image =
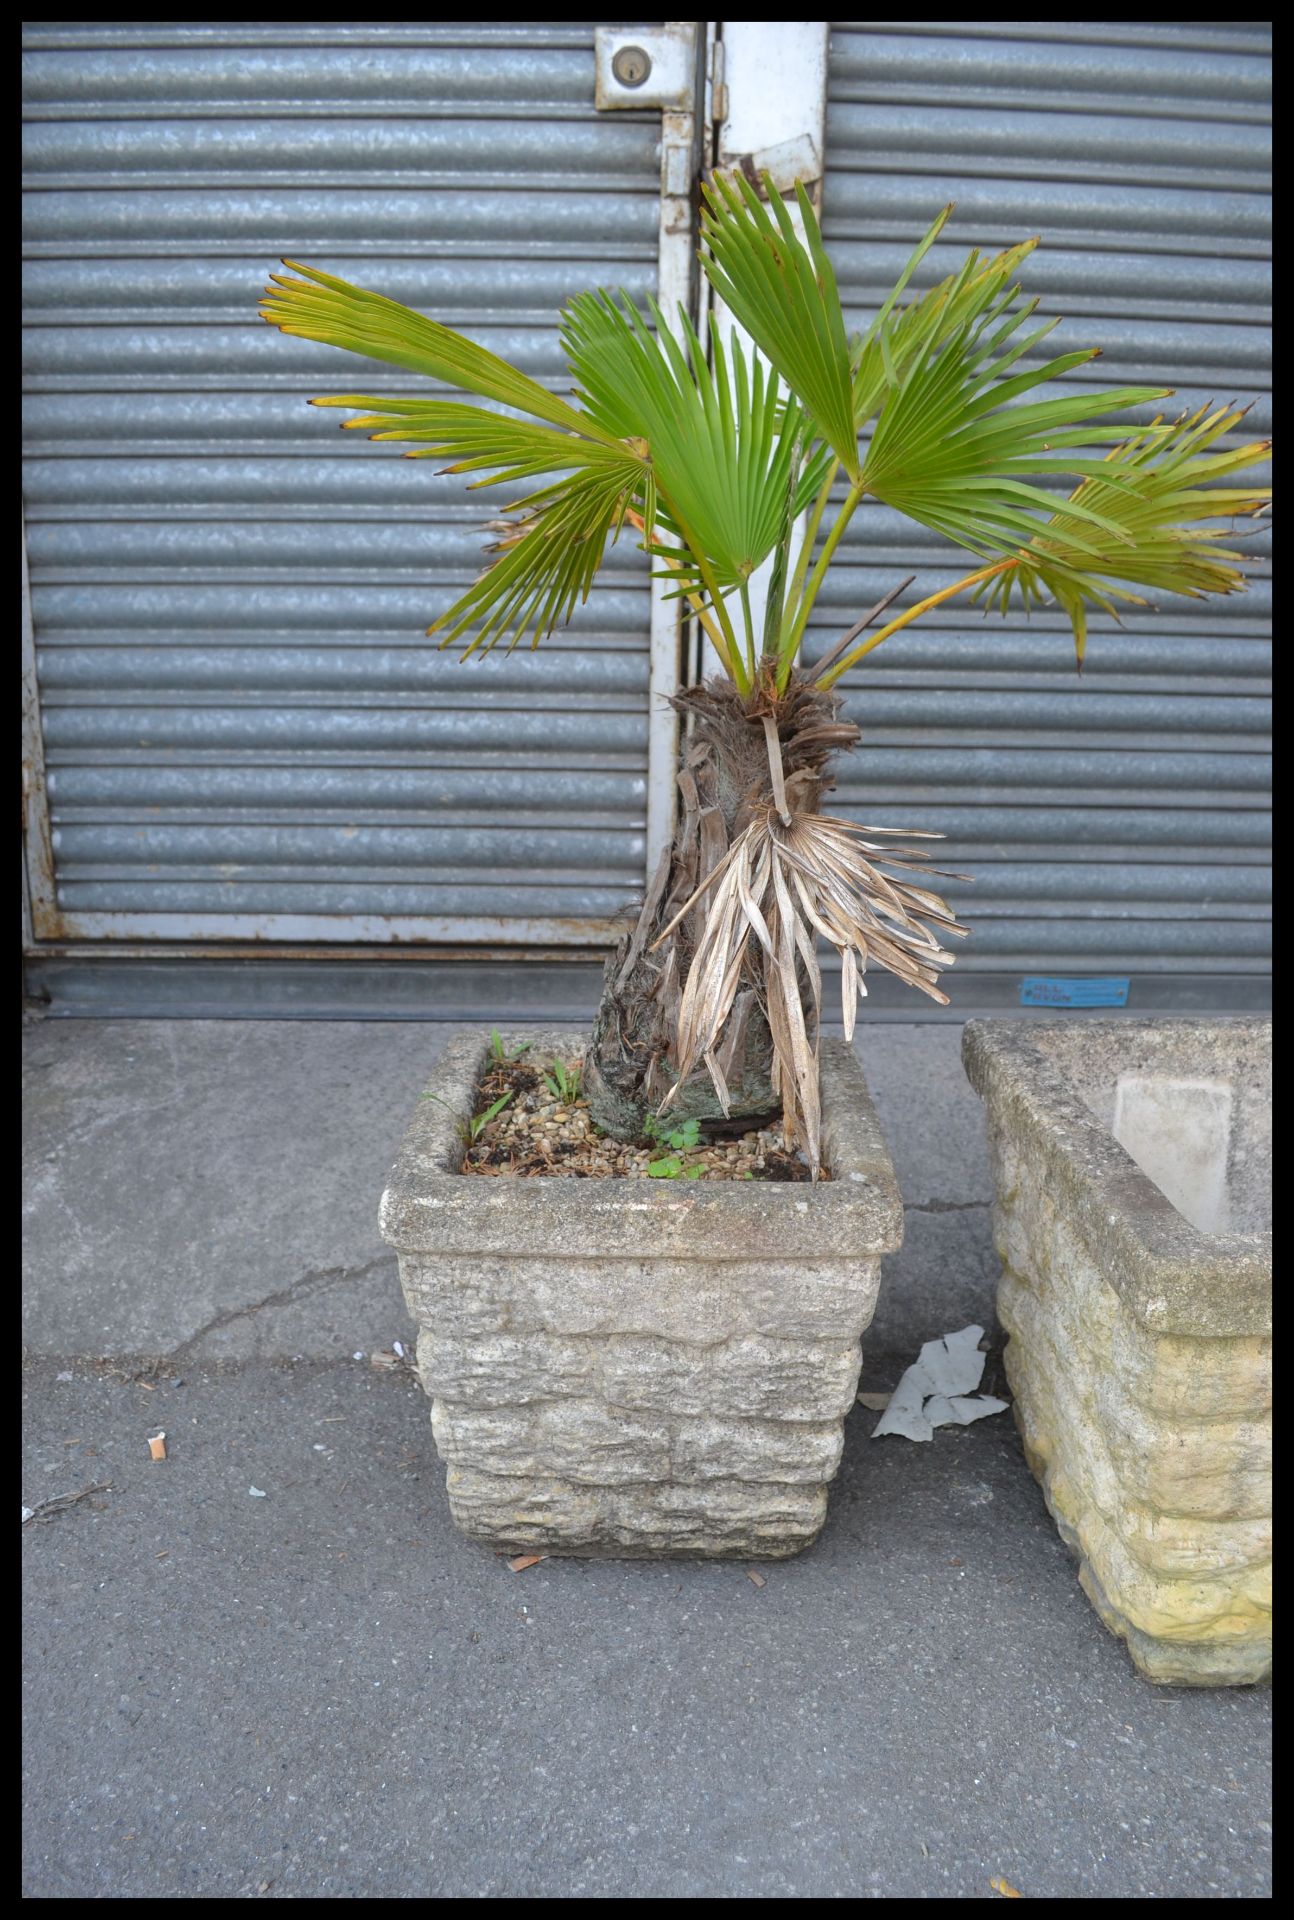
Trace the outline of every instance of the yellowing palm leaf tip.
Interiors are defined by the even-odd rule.
[[[714,291],[754,346],[640,310],[625,293],[579,292],[563,309],[560,339],[573,386],[567,399],[438,321],[318,269],[286,261],[262,299],[261,316],[280,330],[427,376],[451,394],[334,396],[311,403],[351,411],[343,426],[411,446],[406,458],[440,460],[474,486],[524,489],[493,522],[489,564],[427,631],[471,654],[542,639],[569,619],[626,527],[711,640],[723,677],[678,699],[745,787],[728,795],[726,848],[689,875],[682,852],[645,907],[623,974],[665,946],[652,991],[673,1010],[666,1076],[654,1054],[643,1081],[664,1106],[704,1064],[726,1112],[736,1008],[754,997],[767,1019],[786,1124],[817,1170],[820,1153],[817,1080],[822,990],[815,940],[839,953],[847,1032],[871,963],[942,1001],[938,973],[952,961],[941,940],[964,933],[944,900],[917,882],[926,853],[818,811],[831,755],[858,739],[833,689],[890,636],[957,595],[999,614],[1048,602],[1068,616],[1081,668],[1091,609],[1114,618],[1150,594],[1225,595],[1245,587],[1229,528],[1263,511],[1271,492],[1238,479],[1268,458],[1268,441],[1241,442],[1242,407],[1209,405],[1171,418],[1162,385],[1098,389],[1073,378],[1100,349],[1047,353],[1052,328],[1016,284],[1036,237],[988,257],[974,251],[934,285],[910,291],[953,210],[941,209],[865,332],[851,336],[809,195],[797,184],[792,207],[765,178],[763,196],[743,177],[717,174],[704,186],[702,265]],[[813,661],[804,660],[810,618],[845,530],[866,501],[882,503],[973,555],[973,569],[936,592],[908,601],[906,579]],[[771,560],[766,609],[757,623],[748,583]]]

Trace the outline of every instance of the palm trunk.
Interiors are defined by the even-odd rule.
[[[833,753],[856,744],[858,729],[838,718],[840,700],[795,677],[780,699],[763,687],[747,700],[724,678],[680,692],[673,704],[693,725],[681,753],[679,818],[672,844],[660,861],[634,929],[607,963],[602,995],[585,1061],[583,1084],[595,1124],[619,1140],[639,1139],[645,1117],[657,1109],[677,1077],[672,1068],[680,997],[706,919],[707,897],[697,900],[672,934],[659,938],[748,823],[754,807],[768,801],[771,786],[763,715],[775,715],[788,790],[796,789],[800,806],[816,807],[817,796],[832,783],[827,768]],[[711,1130],[756,1125],[782,1112],[772,1081],[772,1043],[764,1007],[752,977],[739,991],[716,1055],[730,1094],[726,1118],[707,1070],[695,1071],[670,1108],[672,1119],[698,1118]]]

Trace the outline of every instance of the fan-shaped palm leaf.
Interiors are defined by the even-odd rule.
[[[1236,488],[1215,483],[1262,460],[1270,447],[1266,441],[1211,453],[1216,442],[1239,426],[1243,410],[1205,407],[1166,426],[1159,420],[1113,449],[1039,529],[1015,565],[982,582],[974,594],[1005,613],[1017,593],[1025,606],[1047,596],[1059,602],[1071,617],[1080,664],[1084,653],[1088,602],[1117,617],[1114,601],[1145,605],[1133,586],[1196,598],[1245,590],[1239,553],[1215,543],[1228,532],[1218,521],[1259,513],[1271,497],[1270,488]],[[1093,514],[1113,531],[1093,531]]]
[[[283,263],[305,280],[273,275],[260,304],[261,317],[285,333],[333,345],[418,372],[572,431],[601,433],[564,401],[497,356],[441,324],[389,298],[356,287],[339,278],[288,260]]]
[[[935,352],[947,341],[975,323],[985,310],[998,301],[1021,264],[1037,247],[1037,238],[1026,240],[985,261],[973,250],[957,272],[913,300],[905,310],[894,312],[898,296],[941,231],[953,208],[945,207],[922,240],[866,334],[852,347],[854,423],[858,431],[876,414],[890,391],[900,385],[920,356]]]
[[[427,630],[447,644],[476,628],[467,652],[487,651],[502,638],[514,645],[528,632],[534,644],[568,618],[578,600],[586,598],[609,539],[614,539],[632,508],[648,529],[654,522],[656,495],[645,443],[626,443],[489,351],[407,307],[309,267],[295,267],[303,281],[276,275],[261,304],[262,317],[288,334],[310,338],[421,372],[533,417],[528,420],[451,400],[347,396],[315,400],[314,405],[365,409],[345,426],[368,432],[373,439],[426,442],[407,457],[449,457],[452,471],[495,470],[474,485],[513,483],[553,472],[569,476],[514,506],[521,518],[483,575]]]
[[[862,473],[862,487],[881,501],[984,557],[998,555],[1038,532],[1037,512],[1052,510],[1055,499],[1032,481],[1043,474],[1095,472],[1103,463],[1062,451],[1110,441],[1111,428],[1087,424],[1120,409],[1165,397],[1164,388],[1131,388],[1014,404],[1034,389],[1095,358],[1095,349],[1073,351],[1016,374],[1009,370],[1057,324],[1054,319],[1022,335],[1019,329],[1035,310],[1036,302],[1017,303],[1017,289],[1011,286],[986,305],[976,318],[940,346],[924,348],[883,402]],[[1076,542],[1081,521],[1116,541],[1127,538],[1119,524],[1097,508],[1076,502],[1071,508]]]
[[[797,509],[817,489],[827,455],[817,459],[791,484],[792,463],[803,420],[798,403],[781,401],[777,385],[735,340],[727,352],[716,328],[711,328],[712,367],[685,315],[680,313],[681,345],[653,303],[654,334],[627,298],[619,304],[604,293],[577,296],[564,312],[563,341],[587,416],[616,437],[639,436],[648,449],[664,528],[677,536],[678,545],[659,543],[652,549],[669,560],[676,592],[723,596],[742,586],[773,549],[783,528],[788,489],[792,489]]]
[[[427,629],[429,635],[442,634],[442,647],[473,632],[464,658],[506,639],[512,648],[528,633],[534,645],[570,616],[578,602],[586,600],[610,539],[615,540],[629,510],[629,497],[621,474],[593,469],[570,476],[516,504],[519,520],[491,550],[499,554],[461,598]]]
[[[708,250],[704,269],[717,293],[806,410],[819,437],[827,443],[852,481],[859,475],[849,344],[833,269],[824,250],[811,202],[798,182],[795,195],[807,240],[798,238],[787,205],[766,178],[769,206],[766,211],[753,187],[741,176],[716,175],[706,186],[701,225]]]

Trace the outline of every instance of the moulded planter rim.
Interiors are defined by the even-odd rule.
[[[1272,1232],[1207,1234],[1192,1226],[1116,1140],[1108,1126],[1086,1106],[1045,1044],[1051,1038],[1073,1035],[1073,1025],[999,1020],[970,1021],[964,1030],[962,1052],[967,1075],[981,1097],[993,1101],[1021,1125],[1074,1206],[1084,1228],[1103,1251],[1105,1276],[1137,1319],[1156,1334],[1227,1337],[1270,1334],[1272,1323]],[[1171,1027],[1175,1034],[1213,1039],[1228,1025],[1270,1037],[1270,1022],[1247,1018],[1083,1022],[1083,1032],[1114,1048],[1140,1027]]]
[[[491,1178],[459,1172],[463,1151],[459,1126],[471,1112],[488,1053],[488,1035],[473,1027],[454,1033],[436,1063],[430,1087],[443,1102],[423,1100],[398,1155],[381,1207],[382,1236],[402,1252],[436,1254],[516,1254],[519,1216],[542,1195],[542,1252],[557,1257],[597,1254],[630,1258],[684,1257],[697,1246],[730,1248],[734,1261],[767,1254],[810,1261],[877,1256],[902,1244],[903,1204],[871,1102],[855,1098],[857,1061],[842,1038],[825,1038],[821,1044],[823,1158],[833,1177],[817,1184],[764,1181],[721,1182],[554,1176]],[[570,1058],[583,1047],[584,1033],[525,1026],[506,1036],[509,1047],[530,1041],[529,1059]]]

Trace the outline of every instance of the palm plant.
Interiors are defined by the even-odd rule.
[[[1108,417],[1170,398],[1163,387],[1057,393],[1052,384],[1095,356],[1096,348],[1040,359],[1033,351],[1050,331],[1014,280],[1035,240],[986,259],[972,251],[957,272],[903,304],[908,283],[952,211],[940,212],[865,334],[851,339],[808,195],[796,186],[802,239],[787,205],[766,179],[767,205],[745,178],[716,175],[705,188],[703,268],[758,354],[710,329],[709,353],[682,312],[676,332],[653,304],[650,324],[625,295],[581,293],[565,307],[561,338],[575,387],[568,401],[433,319],[307,266],[273,278],[260,312],[279,329],[393,363],[490,403],[345,395],[312,402],[354,411],[344,425],[479,476],[473,486],[521,486],[481,576],[427,631],[471,654],[545,638],[586,595],[609,546],[629,527],[708,636],[722,673],[674,698],[689,723],[679,773],[680,821],[633,928],[610,963],[583,1081],[596,1121],[620,1137],[639,1137],[646,1113],[747,1117],[775,1106],[818,1170],[817,1039],[823,1005],[817,939],[839,952],[846,1033],[870,963],[941,1001],[947,939],[965,931],[926,879],[939,876],[916,831],[896,838],[821,813],[832,757],[858,740],[834,687],[878,645],[939,603],[966,592],[1000,611],[1050,598],[1071,618],[1081,669],[1089,606],[1145,605],[1138,588],[1196,596],[1242,589],[1238,554],[1218,544],[1222,521],[1262,511],[1268,490],[1227,483],[1266,456],[1267,443],[1229,444],[1243,412],[1227,406],[1120,431]],[[973,570],[868,632],[910,582],[871,609],[809,669],[799,661],[808,620],[845,530],[865,500],[881,501],[970,552]],[[750,578],[772,561],[763,618],[756,618]]]

